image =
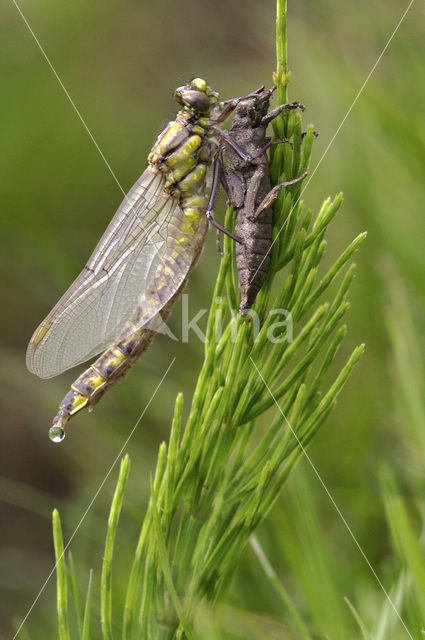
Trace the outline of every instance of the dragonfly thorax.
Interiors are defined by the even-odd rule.
[[[174,121],[170,122],[157,139],[148,158],[149,162],[153,169],[166,175],[166,190],[180,200],[183,207],[186,196],[191,196],[195,194],[205,194],[206,178],[207,169],[213,158],[216,146],[211,140],[211,124],[208,117],[201,117],[188,110],[180,110]],[[203,209],[206,205],[206,200]]]

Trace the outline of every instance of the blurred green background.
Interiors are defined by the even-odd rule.
[[[160,441],[167,438],[176,391],[182,390],[188,407],[204,348],[194,337],[187,345],[159,336],[128,378],[103,399],[93,414],[82,414],[72,423],[67,440],[59,447],[46,437],[50,421],[76,372],[43,382],[25,369],[25,349],[32,332],[80,270],[123,196],[11,0],[6,0],[1,9],[1,239],[1,285],[0,576],[0,639],[12,638],[14,625],[25,615],[53,566],[50,515],[55,506],[61,511],[65,540],[69,539],[118,452],[174,356],[177,360],[149,407],[127,448],[133,462],[114,575],[126,576]],[[423,358],[425,239],[425,75],[424,2],[415,2],[412,7],[305,192],[304,201],[317,210],[324,198],[343,190],[346,200],[328,238],[328,262],[337,256],[354,236],[367,229],[370,236],[357,257],[358,273],[352,294],[348,336],[340,363],[358,342],[366,341],[367,350],[331,416],[312,445],[309,454],[381,580],[389,589],[402,564],[393,546],[383,504],[380,477],[392,470],[418,539],[424,522],[425,447]],[[175,113],[172,90],[194,76],[204,76],[226,99],[271,83],[275,60],[275,1],[244,0],[150,1],[54,2],[21,0],[20,7],[125,191],[145,168],[147,154],[159,130]],[[309,465],[301,462],[273,513],[258,533],[282,581],[289,588],[303,617],[324,637],[360,637],[343,598],[347,595],[369,620],[386,600],[371,572]],[[288,96],[307,105],[304,122],[313,122],[320,134],[313,152],[314,169],[408,4],[385,0],[289,2],[289,66],[293,74]],[[261,629],[284,623],[285,615],[248,548],[228,598],[232,608],[252,610]],[[90,567],[100,567],[108,508],[117,471],[113,471],[71,543],[82,584]],[[187,288],[191,315],[208,306],[219,261],[213,231]],[[54,578],[50,580],[30,615],[27,626],[32,638],[56,637]],[[321,560],[309,557],[312,536]],[[178,328],[181,308],[177,306],[170,326]],[[401,625],[395,626],[394,638],[407,636]]]

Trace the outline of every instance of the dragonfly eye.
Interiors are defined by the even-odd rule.
[[[191,88],[183,87],[176,90],[174,96],[179,104],[201,114],[208,114],[211,107],[211,102],[209,97],[201,91]]]

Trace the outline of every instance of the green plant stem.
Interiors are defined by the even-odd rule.
[[[278,103],[283,104],[287,102],[287,85],[288,81],[287,54],[287,0],[277,0],[276,31],[276,43],[277,65],[276,76]]]
[[[67,579],[64,552],[63,538],[60,517],[58,511],[55,509],[52,516],[53,522],[53,535],[56,564],[57,586],[57,602],[58,624],[58,630],[59,640],[70,640],[70,635],[68,617],[68,598]]]
[[[112,577],[112,561],[115,537],[124,494],[125,487],[130,467],[130,461],[128,456],[124,456],[126,457],[121,461],[119,478],[112,502],[109,516],[102,570],[101,581],[101,615],[102,631],[104,640],[112,640],[112,587],[111,583]]]

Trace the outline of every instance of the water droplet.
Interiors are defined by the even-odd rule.
[[[65,437],[65,431],[62,427],[55,425],[50,428],[49,433],[49,437],[53,442],[57,443],[63,441]]]

